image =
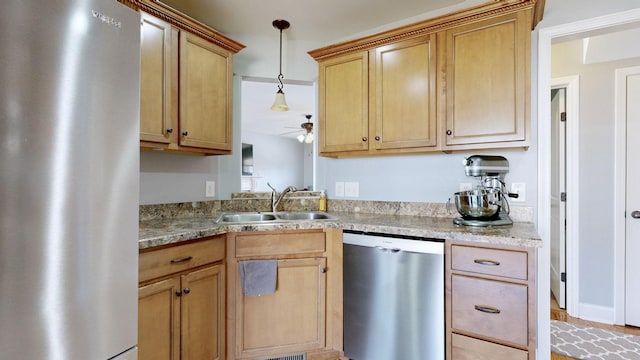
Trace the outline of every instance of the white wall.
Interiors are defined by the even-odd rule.
[[[158,152],[140,152],[140,205],[198,201],[216,199],[205,197],[205,181],[211,180],[216,181],[216,196],[219,192],[218,157],[211,157],[183,155]]]
[[[242,142],[252,144],[253,148],[254,169],[255,191],[270,191],[266,183],[268,182],[279,191],[290,185],[300,188],[305,188],[304,175],[304,145],[300,143],[295,139],[284,138],[279,136],[267,135],[244,130],[242,133]]]
[[[472,182],[477,179],[465,176],[462,162],[465,157],[475,154],[506,156],[510,163],[510,171],[506,176],[507,183],[524,182],[528,191],[534,191],[537,185],[535,181],[536,155],[532,150],[484,150],[480,151],[448,154],[437,153],[421,155],[376,157],[370,158],[336,159],[319,158],[317,175],[318,189],[328,189],[328,198],[335,198],[335,182],[359,182],[359,200],[427,202],[445,203],[459,188],[460,182]],[[526,195],[526,201],[518,204],[532,206],[536,196]]]

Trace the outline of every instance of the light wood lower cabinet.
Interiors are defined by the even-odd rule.
[[[228,307],[228,326],[227,359],[259,359],[305,353],[308,359],[338,359],[342,354],[342,250],[341,231],[333,229],[231,233],[227,234],[228,283],[227,303]],[[275,293],[256,296],[246,296],[242,290],[239,266],[243,260],[277,260],[277,286]]]
[[[138,336],[139,360],[220,360],[225,358],[224,348],[225,308],[225,266],[223,262],[225,241],[224,236],[206,239],[192,243],[143,252],[140,255],[140,272]]]
[[[446,241],[446,270],[445,290],[447,359],[455,360],[482,359],[535,359],[535,336],[536,332],[535,305],[535,249],[509,246],[500,246],[454,241]]]

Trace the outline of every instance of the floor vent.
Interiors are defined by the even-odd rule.
[[[297,354],[294,354],[268,358],[262,359],[265,360],[306,360],[307,358],[306,353],[301,353]]]

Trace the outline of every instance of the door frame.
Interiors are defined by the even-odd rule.
[[[566,235],[565,242],[566,246],[565,255],[579,255],[579,205],[580,201],[579,194],[579,124],[579,95],[579,75],[555,78],[551,80],[551,89],[558,88],[566,88],[566,110],[567,114],[566,123],[566,168],[565,173],[567,198],[566,205]],[[567,274],[566,291],[566,310],[569,316],[579,317],[578,295],[579,291],[579,256],[566,256],[566,270]]]
[[[640,74],[640,66],[629,67],[616,69],[615,74],[615,108],[614,125],[615,137],[614,160],[614,192],[615,196],[613,217],[614,231],[614,324],[621,325],[626,324],[625,313],[625,301],[626,285],[625,276],[626,262],[625,258],[626,250],[626,179],[627,175],[626,166],[627,135],[626,126],[627,121],[626,116],[626,79],[629,74]]]
[[[550,214],[550,188],[548,180],[550,176],[550,98],[549,94],[551,78],[551,45],[553,40],[560,38],[582,33],[640,21],[640,9],[633,9],[627,11],[581,20],[575,22],[547,27],[538,30],[537,65],[537,108],[532,117],[537,119],[538,141],[537,145],[538,153],[538,177],[537,226],[538,232],[543,242],[543,246],[538,250],[537,283],[537,335],[538,346],[537,353],[545,359],[550,352],[550,320],[549,316],[550,302],[550,246],[549,242],[550,234],[549,218]]]

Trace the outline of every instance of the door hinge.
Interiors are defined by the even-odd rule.
[[[566,112],[562,112],[560,115],[560,121],[565,122],[567,117]]]
[[[560,278],[561,282],[566,282],[566,272],[562,272]]]
[[[565,202],[566,202],[566,192],[561,192],[560,195],[560,201]]]

